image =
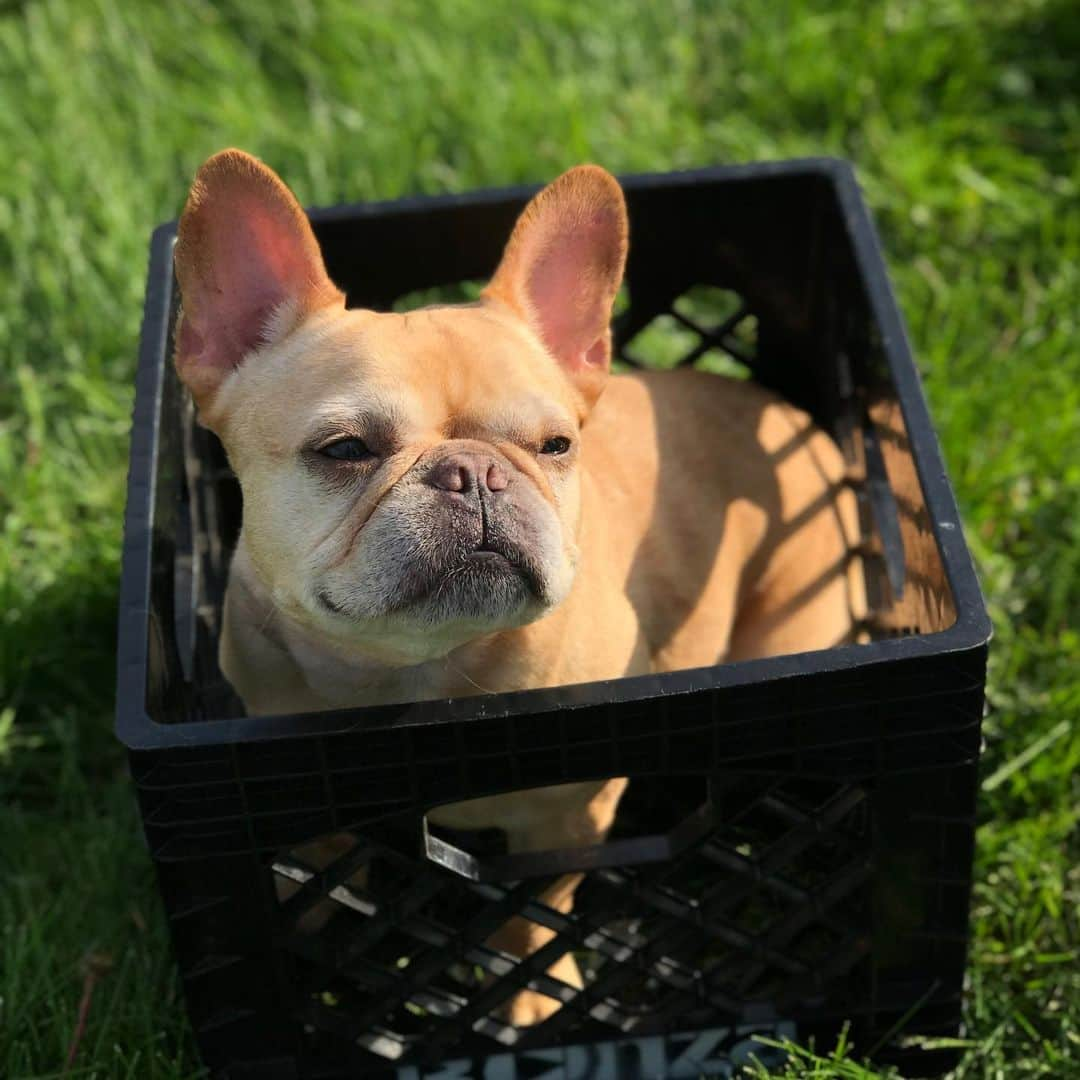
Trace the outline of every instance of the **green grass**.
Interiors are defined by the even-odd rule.
[[[113,966],[97,987],[74,1076],[190,1078],[199,1074],[166,950],[163,927],[119,747],[111,737],[114,623],[131,389],[149,229],[177,212],[196,164],[221,145],[238,144],[270,160],[309,204],[542,179],[587,158],[620,172],[829,152],[855,160],[882,235],[996,624],[980,820],[967,1049],[956,1077],[1080,1077],[1080,851],[1077,846],[1080,761],[1080,73],[1080,10],[1072,0],[830,2],[731,0],[720,3],[542,0],[504,6],[482,2],[192,0],[184,5],[103,0],[7,1],[0,16],[0,521],[0,1075],[17,1078],[57,1076],[75,1024],[86,954],[108,954]],[[831,1058],[799,1053],[789,1077],[876,1077],[841,1050]]]

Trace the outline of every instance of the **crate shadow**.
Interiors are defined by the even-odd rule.
[[[834,502],[840,486],[830,481],[809,444],[814,428],[791,425],[790,437],[767,455],[770,466],[767,484],[760,484],[757,475],[744,479],[738,464],[724,463],[734,471],[732,502],[746,502],[758,507],[769,524],[770,545],[782,543],[821,514],[832,514],[839,530],[844,531]],[[665,605],[652,621],[653,639],[648,644],[654,655],[674,642],[700,614],[709,579],[716,574],[716,559],[728,533],[728,507],[724,507],[713,543],[696,546],[678,569],[679,593],[665,597]],[[820,573],[806,583],[791,597],[766,616],[754,619],[754,627],[740,627],[737,616],[730,628],[730,643],[720,639],[708,663],[719,664],[731,659],[749,659],[771,654],[769,649],[760,650],[758,641],[788,621],[807,615],[824,590],[844,574],[852,552],[821,567]],[[655,588],[650,570],[666,543],[671,525],[687,516],[682,493],[659,481],[654,494],[655,508],[652,521],[634,559],[628,581],[627,592],[638,609],[649,608],[649,590]],[[807,453],[826,490],[796,514],[785,519],[777,469],[792,453]],[[675,410],[655,413],[659,451],[684,428]],[[760,431],[763,414],[772,399],[762,399],[746,415],[750,428]],[[854,630],[836,640],[808,642],[808,648],[825,648],[853,641]],[[853,624],[864,616],[861,602],[848,595]],[[747,569],[752,576],[763,568],[752,560]]]
[[[122,752],[112,735],[112,714],[115,696],[117,604],[119,583],[116,575],[91,566],[87,571],[61,578],[42,590],[4,628],[0,649],[0,705],[14,708],[15,727],[3,771],[20,801],[52,798],[57,781],[57,751],[64,757],[76,753],[79,774],[84,777],[113,769]]]

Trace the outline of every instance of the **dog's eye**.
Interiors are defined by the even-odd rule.
[[[571,443],[570,439],[564,436],[555,436],[547,440],[543,445],[541,449],[541,453],[551,455],[560,455],[564,454],[570,449]]]
[[[343,438],[327,444],[320,449],[318,453],[335,460],[353,462],[366,460],[374,456],[372,452],[363,441],[357,438]]]

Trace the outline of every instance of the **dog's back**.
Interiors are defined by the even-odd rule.
[[[845,486],[845,465],[837,446],[806,414],[755,384],[693,371],[614,376],[585,428],[585,470],[594,491],[595,512],[582,526],[606,531],[604,545],[590,545],[611,561],[635,607],[655,670],[669,670],[831,646],[850,640],[865,603],[857,559],[857,512],[853,493]]]

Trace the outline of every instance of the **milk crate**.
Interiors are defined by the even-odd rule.
[[[988,621],[879,244],[849,166],[819,159],[625,178],[633,241],[613,331],[619,365],[695,363],[734,377],[752,377],[809,411],[841,445],[859,499],[869,609],[863,644],[664,674],[474,698],[266,718],[248,717],[216,666],[217,633],[228,559],[241,519],[240,492],[217,439],[197,425],[170,362],[178,293],[172,267],[175,224],[159,227],[152,241],[132,437],[119,627],[117,734],[130,751],[130,765],[198,1049],[214,1075],[231,1078],[632,1077],[731,1076],[752,1053],[768,1063],[782,1055],[754,1038],[789,1036],[828,1048],[845,1023],[858,1052],[915,1076],[940,1074],[955,1058],[932,1040],[960,1034]],[[356,306],[384,308],[469,295],[492,270],[531,187],[340,207],[311,214],[330,274]],[[508,856],[497,835],[427,830],[424,813],[439,805],[512,790],[615,775],[633,778],[608,843],[579,851]],[[543,951],[518,962],[485,944],[510,914],[520,914],[556,932]],[[516,1030],[499,1021],[499,1005],[525,984],[562,1001],[545,1023]],[[322,871],[302,862],[299,845],[345,829],[359,843]],[[572,914],[559,914],[537,898],[559,872],[585,870]],[[576,953],[586,984],[578,991],[545,973],[566,949]],[[332,918],[314,933],[297,924],[317,903],[331,904]],[[280,901],[279,879],[299,890]]]

